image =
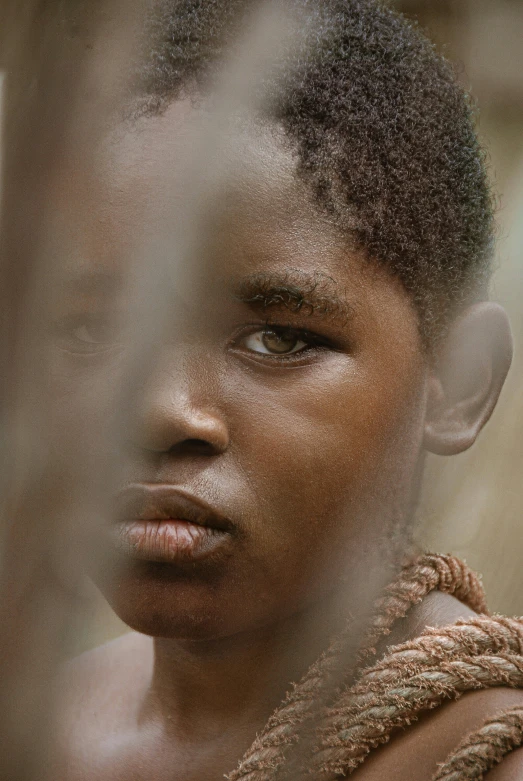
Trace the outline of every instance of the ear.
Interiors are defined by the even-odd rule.
[[[483,302],[473,305],[460,315],[453,324],[436,357],[429,378],[424,444],[427,450],[439,455],[454,455],[465,451],[470,448],[489,419],[496,405],[512,361],[513,343],[510,325],[505,310],[497,304],[490,302]]]

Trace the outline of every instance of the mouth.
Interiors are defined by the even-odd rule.
[[[231,545],[234,528],[232,523],[223,515],[201,500],[169,485],[151,484],[133,484],[118,494],[116,520],[112,530],[112,537],[119,551],[132,559],[151,562],[169,563],[198,562],[224,551]]]

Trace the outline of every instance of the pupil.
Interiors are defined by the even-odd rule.
[[[297,337],[289,334],[281,333],[277,333],[273,331],[267,331],[263,337],[263,343],[267,350],[274,353],[283,354],[292,351],[296,346],[298,341]]]

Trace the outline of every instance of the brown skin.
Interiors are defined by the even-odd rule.
[[[470,446],[491,414],[510,364],[510,332],[503,310],[492,304],[479,304],[462,313],[436,360],[428,359],[419,337],[417,316],[401,284],[347,245],[332,226],[321,218],[295,174],[295,160],[275,133],[245,127],[223,151],[228,177],[214,195],[208,238],[176,285],[162,342],[136,392],[127,423],[126,481],[167,484],[204,501],[229,520],[233,530],[224,548],[203,562],[160,565],[128,559],[113,579],[93,574],[118,615],[139,632],[81,658],[67,671],[67,748],[59,776],[74,779],[218,779],[231,770],[290,686],[303,673],[350,609],[365,607],[389,577],[404,551],[426,451],[457,453]],[[188,159],[197,109],[181,102],[137,130],[124,133],[111,148],[110,169],[101,179],[65,177],[54,186],[58,207],[86,215],[82,235],[87,251],[81,269],[124,277],[130,273],[128,236],[162,237],[168,246],[188,192],[179,162]],[[77,320],[48,344],[57,404],[56,426],[73,420],[81,407],[83,423],[111,413],[115,388],[127,366],[125,341],[114,342]],[[401,626],[399,639],[415,636],[426,623],[446,623],[468,612],[453,599],[435,596]],[[56,320],[100,310],[100,298],[90,293],[58,296]],[[268,326],[294,330],[284,337],[299,350],[290,356],[259,354]],[[301,288],[309,300],[300,310],[281,303],[261,305],[258,298],[271,286],[273,299],[283,284]],[[395,778],[392,747],[375,755],[384,758],[379,777]],[[87,376],[107,391],[88,407],[84,389]],[[428,778],[413,759],[397,778]],[[444,759],[435,747],[446,744],[435,725],[430,762]],[[456,729],[451,720],[446,740],[455,741]],[[129,306],[127,294],[118,294],[118,306]],[[108,190],[100,199],[100,180]],[[78,271],[73,260],[66,272]]]

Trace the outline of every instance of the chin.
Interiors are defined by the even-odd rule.
[[[106,579],[96,578],[97,585],[117,616],[132,629],[152,637],[193,640],[212,640],[234,632],[234,618],[230,596],[227,600],[215,579],[208,572],[203,575],[196,571],[184,571],[164,565],[141,563],[121,570],[109,583]]]

